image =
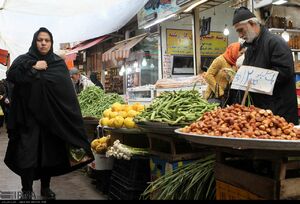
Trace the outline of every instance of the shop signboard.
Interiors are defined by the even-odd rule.
[[[261,93],[263,94],[272,95],[273,93],[274,86],[279,72],[277,71],[270,70],[252,66],[246,66],[242,65],[239,69],[234,78],[231,87],[232,89],[245,90],[246,90],[247,87],[249,82],[251,82],[249,91],[252,92]]]
[[[174,55],[193,55],[193,42],[192,31],[190,30],[185,30],[171,29],[167,29],[167,54]]]
[[[177,12],[180,8],[179,3],[181,6],[181,2],[177,2],[176,0],[149,0],[147,4],[139,11],[137,15],[138,21],[138,26],[140,29],[151,23],[152,23],[157,20],[165,18],[170,15]],[[186,1],[182,2],[185,3],[185,2]]]
[[[203,36],[201,38],[201,56],[218,56],[224,53],[228,44],[228,38],[225,36],[224,36],[222,32],[219,32],[211,31],[209,35]]]

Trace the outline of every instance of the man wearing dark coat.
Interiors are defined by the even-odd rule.
[[[34,35],[32,43],[28,52],[16,58],[7,73],[7,80],[14,85],[12,92],[10,109],[8,117],[7,129],[9,141],[4,161],[10,169],[21,177],[22,187],[22,195],[21,199],[31,199],[34,194],[32,187],[34,180],[41,179],[41,196],[45,199],[55,199],[55,194],[50,188],[50,180],[52,176],[62,175],[82,167],[94,160],[90,145],[85,134],[83,121],[79,105],[69,74],[67,67],[63,59],[53,53],[53,37],[49,30],[45,28],[40,28]]]
[[[256,16],[245,7],[242,7],[235,10],[233,18],[233,25],[238,34],[245,42],[244,44],[247,48],[243,65],[247,65],[278,71],[279,73],[274,86],[273,95],[268,95],[257,93],[250,93],[254,106],[265,109],[270,109],[276,115],[282,116],[288,122],[295,123],[293,124],[298,125],[296,86],[295,84],[294,65],[291,50],[281,36],[273,34],[260,24]]]

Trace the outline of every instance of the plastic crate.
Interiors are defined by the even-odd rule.
[[[130,180],[136,181],[140,181],[142,182],[150,180],[149,175],[150,175],[149,158],[145,158],[142,157],[138,158],[132,158],[129,160],[116,159],[114,162],[113,168],[112,171]]]
[[[216,200],[262,200],[264,199],[252,193],[240,188],[234,186],[223,182],[218,180],[216,180]]]
[[[114,200],[139,200],[141,194],[143,193],[144,189],[135,189],[129,188],[118,181],[114,179],[112,179],[111,182],[109,194],[109,199]]]
[[[147,176],[149,179],[141,181],[142,180],[131,180],[115,172],[113,172],[111,178],[111,180],[114,180],[126,187],[129,190],[138,190],[145,189],[147,186],[148,185],[147,182],[150,181],[150,177],[149,175]]]
[[[110,186],[110,182],[112,174],[112,171],[110,170],[103,170],[101,171],[96,171],[95,173],[96,177],[95,175],[96,183],[96,189],[100,191],[105,194],[108,194]]]

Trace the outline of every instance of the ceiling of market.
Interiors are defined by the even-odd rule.
[[[12,59],[23,53],[27,52],[30,46],[34,32],[41,27],[46,27],[51,31],[54,37],[54,50],[59,50],[59,43],[74,42],[90,39],[111,33],[116,31],[123,27],[145,4],[148,0],[60,0],[0,0],[0,48],[8,50],[10,52]]]

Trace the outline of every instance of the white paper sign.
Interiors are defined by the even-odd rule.
[[[248,86],[248,81],[251,81],[251,86],[249,90],[251,92],[261,93],[263,94],[272,95],[273,93],[274,86],[279,72],[277,71],[270,70],[252,66],[241,66],[235,76],[232,83],[231,88],[231,89],[246,90],[247,84]]]
[[[165,54],[164,56],[163,54],[163,78],[171,78],[172,76],[172,67],[173,57],[174,56]]]

